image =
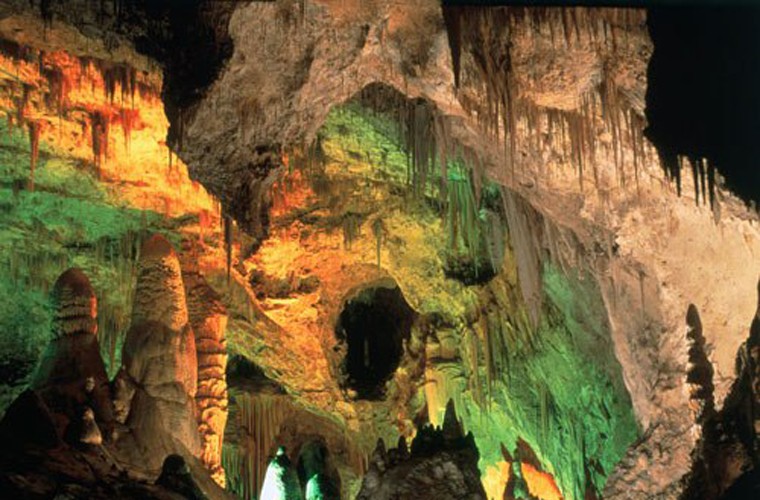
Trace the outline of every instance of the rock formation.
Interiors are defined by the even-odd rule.
[[[162,466],[161,474],[156,481],[156,484],[165,487],[170,490],[177,493],[187,500],[206,500],[207,497],[196,483],[192,476],[189,468],[182,456],[173,454],[166,457]]]
[[[221,465],[222,446],[228,413],[228,398],[226,377],[227,353],[225,334],[227,323],[227,312],[218,295],[198,273],[183,273],[183,279],[186,287],[188,311],[195,338],[198,368],[198,383],[195,399],[198,418],[198,427],[201,443],[201,460],[212,473],[212,477],[223,487],[225,483],[225,472]]]
[[[125,338],[122,356],[122,367],[115,381],[117,416],[130,430],[136,444],[136,448],[124,447],[131,453],[138,452],[130,458],[148,467],[160,468],[164,456],[171,452],[196,456],[200,455],[200,443],[195,412],[198,367],[194,334],[189,323],[184,286],[178,259],[171,245],[163,236],[154,235],[142,246],[131,326]]]
[[[400,440],[399,447],[385,451],[384,441],[379,440],[360,491],[357,500],[379,500],[399,498],[409,498],[447,500],[461,499],[476,500],[486,498],[477,465],[479,455],[472,434],[463,435],[454,408],[453,401],[447,404],[443,428],[434,428],[428,425],[420,428],[411,445],[411,452],[407,451],[405,441]]]
[[[695,415],[695,421],[701,425],[715,412],[714,403],[713,368],[707,356],[704,336],[702,332],[702,326],[697,309],[693,304],[688,307],[686,319],[688,328],[687,337],[689,345],[688,350],[687,385],[692,409]]]
[[[254,359],[301,406],[331,422],[360,452],[380,436],[408,435],[414,421],[437,421],[450,396],[467,406],[462,427],[447,407],[441,433],[423,429],[409,451],[403,438],[392,451],[379,446],[362,494],[392,495],[382,488],[429,489],[444,498],[479,494],[467,446],[456,448],[462,428],[474,429],[481,457],[502,464],[492,432],[526,437],[555,472],[565,497],[612,497],[717,496],[757,473],[759,399],[757,325],[732,368],[754,302],[745,291],[755,284],[760,243],[757,215],[724,189],[717,164],[693,157],[700,151],[657,150],[643,133],[662,130],[647,108],[649,70],[668,60],[644,9],[546,8],[463,9],[438,0],[414,1],[114,2],[8,0],[0,4],[0,37],[15,41],[2,48],[2,103],[18,127],[27,128],[36,193],[30,198],[15,177],[1,185],[14,187],[12,201],[0,200],[3,215],[45,195],[46,143],[54,136],[74,137],[78,149],[91,149],[98,176],[107,178],[121,167],[130,177],[116,180],[135,206],[155,208],[139,195],[158,182],[152,169],[136,170],[146,155],[169,157],[168,177],[187,173],[170,165],[175,154],[187,161],[192,176],[216,194],[224,208],[227,262],[238,260],[220,288],[230,292],[231,350]],[[114,384],[120,459],[156,474],[166,453],[177,453],[192,470],[197,455],[221,483],[220,450],[226,416],[224,309],[188,274],[183,281],[166,242],[153,239],[144,248],[132,324],[124,349],[124,365]],[[44,437],[48,413],[58,435],[83,448],[107,446],[111,437],[107,387],[95,357],[96,347],[81,348],[93,323],[86,299],[56,320],[57,337],[34,383],[36,400],[27,393],[12,415],[34,414]],[[392,279],[417,317],[369,401],[340,386],[339,367],[345,356],[335,339],[342,298],[381,279]],[[382,147],[340,151],[324,132],[331,110],[353,110],[356,96],[379,85],[400,95],[399,126],[406,134],[405,151]],[[256,477],[265,458],[283,438],[274,405],[255,397],[256,455],[248,474]],[[504,264],[479,274],[481,255],[442,256],[447,231],[458,236],[468,227],[497,236],[467,248]],[[164,121],[162,103],[172,123],[169,136],[145,134],[135,143],[135,161],[120,159],[108,127],[122,128],[128,145],[131,128]],[[80,234],[62,236],[34,207],[34,235],[66,247],[66,257],[80,257]],[[110,105],[77,88],[66,107],[67,88],[92,72]],[[148,115],[124,103],[134,93],[155,97],[163,82],[164,93]],[[400,183],[380,168],[393,153],[404,156]],[[165,203],[186,207],[187,192],[168,185]],[[238,224],[246,251],[236,255],[232,221]],[[64,366],[77,351],[90,353],[76,369]],[[167,477],[184,474],[181,462],[165,462]],[[110,248],[114,241],[95,230],[98,249]],[[164,223],[173,228],[196,220],[189,214]],[[369,347],[357,357],[359,370],[370,367]],[[485,203],[491,186],[500,194],[496,208]],[[50,283],[31,271],[18,282]],[[463,172],[445,171],[454,153]],[[531,470],[513,459],[514,478]],[[687,335],[683,335],[683,312],[689,303]],[[416,195],[425,207],[407,208]],[[689,104],[696,115],[704,106]]]
[[[51,292],[51,304],[54,310],[53,338],[41,361],[32,388],[22,393],[8,409],[0,424],[0,437],[5,444],[0,453],[0,490],[10,498],[66,496],[76,498],[112,499],[114,494],[121,497],[155,499],[175,498],[177,494],[193,499],[226,498],[192,454],[198,454],[196,421],[194,413],[195,355],[192,332],[188,326],[178,265],[168,242],[159,237],[150,240],[145,246],[140,291],[152,295],[163,312],[170,311],[165,324],[145,310],[137,310],[135,328],[128,339],[129,351],[115,385],[121,396],[131,396],[120,401],[121,414],[114,414],[110,388],[97,341],[97,303],[91,283],[81,270],[71,269],[61,275]],[[164,462],[162,473],[154,485],[149,479],[156,461]],[[173,450],[187,454],[189,462],[177,454],[162,458]],[[189,369],[194,378],[183,376]]]
[[[63,273],[56,282],[51,293],[51,304],[54,310],[53,337],[42,357],[31,386],[45,402],[55,416],[59,435],[67,434],[69,424],[76,426],[89,414],[102,425],[108,433],[113,427],[114,419],[108,377],[101,357],[97,335],[97,302],[94,291],[87,276],[79,269],[73,268]]]

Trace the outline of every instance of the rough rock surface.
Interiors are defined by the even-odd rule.
[[[221,464],[222,446],[228,413],[228,397],[226,377],[227,353],[225,334],[228,319],[226,309],[217,293],[208,285],[199,273],[183,273],[183,280],[185,285],[190,322],[194,331],[198,368],[198,384],[195,398],[201,444],[201,461],[212,471],[212,476],[222,487],[225,483],[225,474]]]
[[[357,500],[379,500],[399,498],[478,500],[486,498],[477,468],[478,452],[471,433],[464,437],[451,401],[447,406],[443,429],[429,426],[420,428],[411,445],[411,453],[406,447],[406,441],[402,438],[399,442],[399,446],[386,451],[383,441],[379,441],[371,460],[369,469],[365,477]]]
[[[117,415],[129,428],[137,448],[125,447],[132,452],[138,452],[131,459],[156,468],[160,467],[165,454],[171,452],[199,456],[200,446],[195,410],[195,397],[197,389],[197,359],[194,334],[189,323],[184,287],[179,261],[171,245],[163,236],[155,235],[144,243],[141,254],[131,326],[126,336],[123,351],[123,367],[115,380]]]
[[[109,432],[113,427],[114,417],[108,378],[100,353],[97,335],[97,301],[88,277],[79,269],[73,268],[63,273],[55,283],[51,296],[51,302],[55,312],[53,327],[53,338],[42,356],[31,386],[47,404],[55,415],[59,435],[64,436],[70,423],[77,425],[87,412],[93,412],[96,419]]]
[[[698,445],[693,455],[692,471],[685,479],[684,498],[690,499],[737,498],[751,498],[760,493],[760,422],[758,418],[760,407],[760,373],[758,361],[760,353],[760,284],[758,282],[758,308],[751,324],[749,335],[738,351],[736,361],[737,377],[722,409],[718,412],[705,412],[698,421],[702,431]],[[703,388],[711,383],[711,374],[705,374]]]

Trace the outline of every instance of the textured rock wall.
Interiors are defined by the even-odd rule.
[[[225,334],[227,323],[227,311],[216,292],[208,285],[199,273],[183,273],[183,280],[186,288],[189,317],[194,333],[198,367],[198,382],[195,398],[201,444],[201,460],[211,470],[213,478],[223,487],[225,483],[224,470],[221,465],[223,441],[228,409],[228,397],[226,377],[227,353]]]

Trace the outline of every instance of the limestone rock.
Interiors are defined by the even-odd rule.
[[[166,453],[189,453],[196,456],[201,452],[195,413],[195,397],[197,389],[197,360],[194,334],[188,320],[185,291],[178,259],[169,242],[160,235],[154,235],[143,245],[137,280],[136,293],[131,326],[126,336],[122,352],[123,367],[114,382],[119,396],[115,404],[119,414],[131,431],[137,447],[124,446],[131,449],[131,461],[143,455],[147,457],[143,464],[150,468],[160,466],[160,461]]]
[[[219,297],[199,273],[185,273],[183,276],[186,288],[189,316],[195,337],[198,367],[198,384],[195,398],[198,415],[198,429],[201,441],[201,460],[211,472],[213,477],[222,487],[225,483],[225,472],[221,465],[222,447],[225,427],[228,415],[228,395],[226,378],[227,356],[225,333],[228,318],[226,310]]]
[[[453,399],[449,399],[445,411],[442,429],[445,440],[454,441],[463,437],[462,427],[457,417]]]
[[[55,283],[51,296],[51,300],[54,311],[53,333],[56,338],[77,333],[84,333],[97,334],[97,300],[90,282],[86,275],[79,268],[71,268],[62,274]]]
[[[714,412],[713,379],[713,368],[705,353],[705,340],[702,330],[702,325],[697,308],[693,304],[688,307],[686,321],[688,326],[687,337],[689,344],[688,354],[687,385],[689,392],[690,404],[695,414],[695,421],[701,423]]]
[[[739,350],[736,361],[737,377],[721,411],[704,412],[701,423],[703,431],[693,457],[691,470],[684,480],[684,499],[747,498],[757,495],[746,496],[750,491],[757,492],[760,487],[759,475],[760,467],[760,392],[760,282],[758,292],[758,308],[751,325],[748,338]],[[698,319],[690,307],[691,325],[698,325]],[[691,383],[693,370],[689,370],[689,375]],[[693,363],[690,348],[690,365]]]
[[[51,296],[51,302],[54,309],[53,339],[47,347],[35,373],[31,386],[46,403],[55,416],[59,434],[63,436],[69,423],[78,420],[84,406],[90,407],[96,419],[109,429],[113,424],[113,411],[107,374],[101,357],[97,336],[97,303],[93,289],[86,275],[80,269],[70,269],[61,275],[55,284]]]
[[[101,445],[103,442],[103,438],[100,430],[95,420],[93,410],[87,406],[83,413],[81,421],[81,431],[79,437],[79,441],[84,444],[91,445]]]
[[[47,449],[55,447],[60,444],[60,439],[55,427],[53,417],[44,402],[35,391],[27,389],[10,405],[0,423],[0,438],[2,442],[11,447],[18,445],[29,445]]]

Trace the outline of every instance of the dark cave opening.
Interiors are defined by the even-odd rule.
[[[383,398],[385,391],[385,384],[393,374],[398,366],[404,351],[403,342],[409,338],[414,316],[414,312],[404,298],[399,288],[374,287],[366,289],[346,302],[337,322],[336,333],[339,341],[345,343],[346,353],[343,363],[344,387],[355,391],[358,399],[378,400]]]

